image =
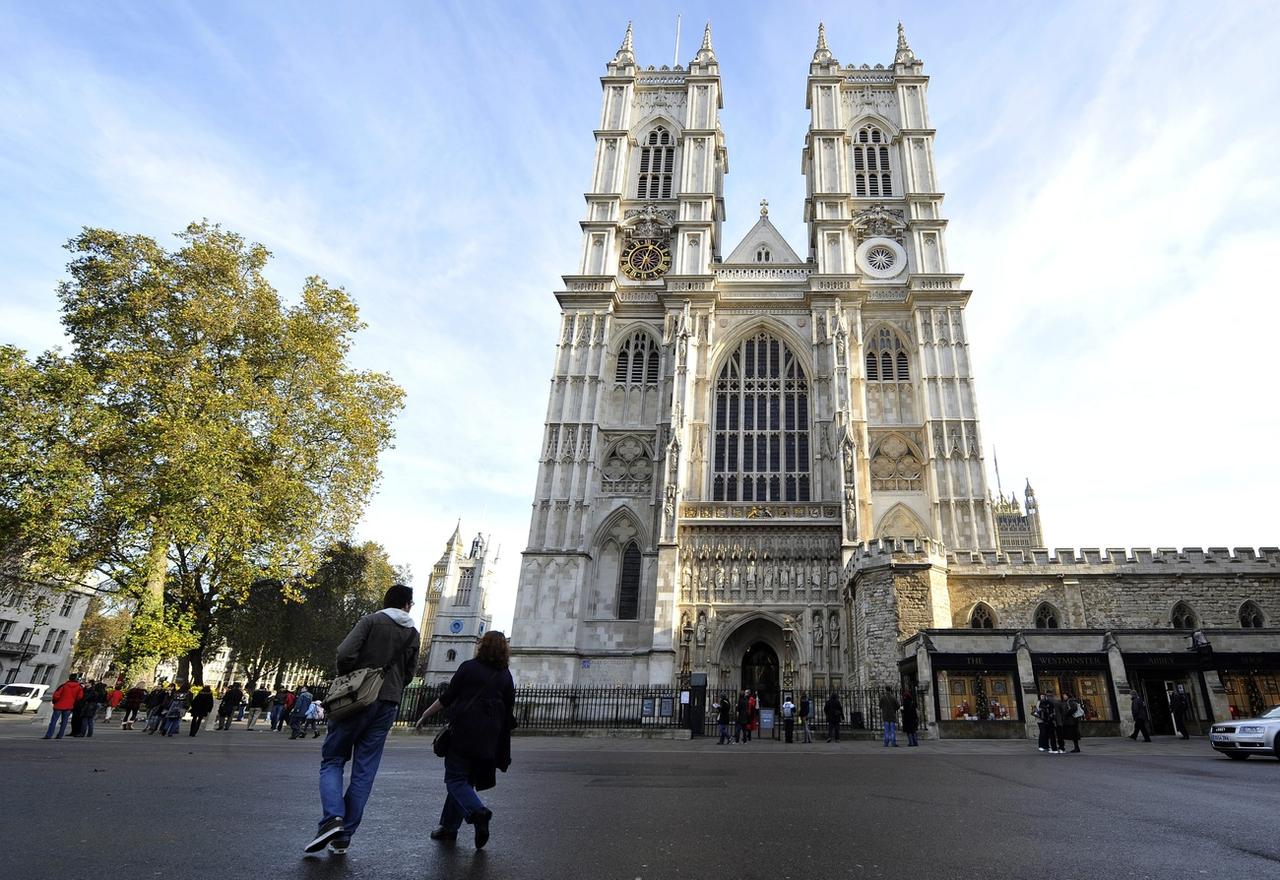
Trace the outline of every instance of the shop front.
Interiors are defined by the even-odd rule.
[[[1021,688],[1017,668],[1017,657],[1012,653],[961,654],[934,653],[929,656],[933,675],[934,708],[941,738],[1024,738],[1025,732],[1021,703],[1018,698]]]
[[[1186,717],[1188,733],[1199,735],[1206,734],[1213,720],[1208,691],[1201,670],[1201,657],[1187,652],[1139,653],[1124,652],[1122,656],[1130,688],[1142,696],[1147,706],[1152,735],[1173,735],[1175,731],[1172,707],[1176,695],[1180,693],[1186,697],[1189,710]]]
[[[1120,735],[1119,715],[1114,700],[1107,653],[1043,653],[1031,652],[1031,659],[1038,692],[1057,696],[1067,694],[1078,698],[1083,705],[1086,713],[1080,724],[1082,737]]]
[[[1231,718],[1257,717],[1270,708],[1280,704],[1280,652],[1216,652],[1212,654],[1212,665],[1217,671],[1226,693],[1228,709]]]

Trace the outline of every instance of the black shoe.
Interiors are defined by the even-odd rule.
[[[344,831],[332,839],[329,844],[329,852],[335,855],[344,855],[350,847],[351,839],[351,835]]]
[[[472,814],[467,820],[475,829],[475,845],[476,849],[481,849],[485,846],[489,839],[490,831],[489,827],[493,812],[487,809],[483,809]]]
[[[429,834],[430,839],[445,842],[452,842],[456,840],[458,831],[439,826]]]
[[[328,843],[336,837],[344,833],[343,821],[342,817],[334,817],[324,821],[320,826],[317,835],[303,850],[307,853],[315,853],[323,850]]]
[[[1079,753],[1082,751],[1077,747],[1072,750],[1072,753]]]

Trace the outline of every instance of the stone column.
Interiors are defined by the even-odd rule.
[[[1038,739],[1039,731],[1038,722],[1035,715],[1035,710],[1039,700],[1038,684],[1035,675],[1029,648],[1021,633],[1015,635],[1013,647],[1016,653],[1018,676],[1022,686],[1026,736],[1031,739]]]

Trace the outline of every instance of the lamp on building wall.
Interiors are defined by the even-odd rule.
[[[1212,654],[1213,648],[1207,636],[1202,629],[1195,629],[1189,637],[1190,645],[1189,650],[1195,652],[1203,657]]]

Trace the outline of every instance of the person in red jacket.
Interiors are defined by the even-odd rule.
[[[120,704],[124,697],[122,690],[118,684],[108,695],[106,713],[104,721],[109,722],[114,711]]]
[[[62,739],[73,710],[76,705],[84,696],[84,690],[78,681],[78,674],[72,672],[66,681],[55,690],[52,695],[52,706],[53,710],[47,732],[43,738],[47,739],[54,738],[55,726],[59,727],[55,738]]]

